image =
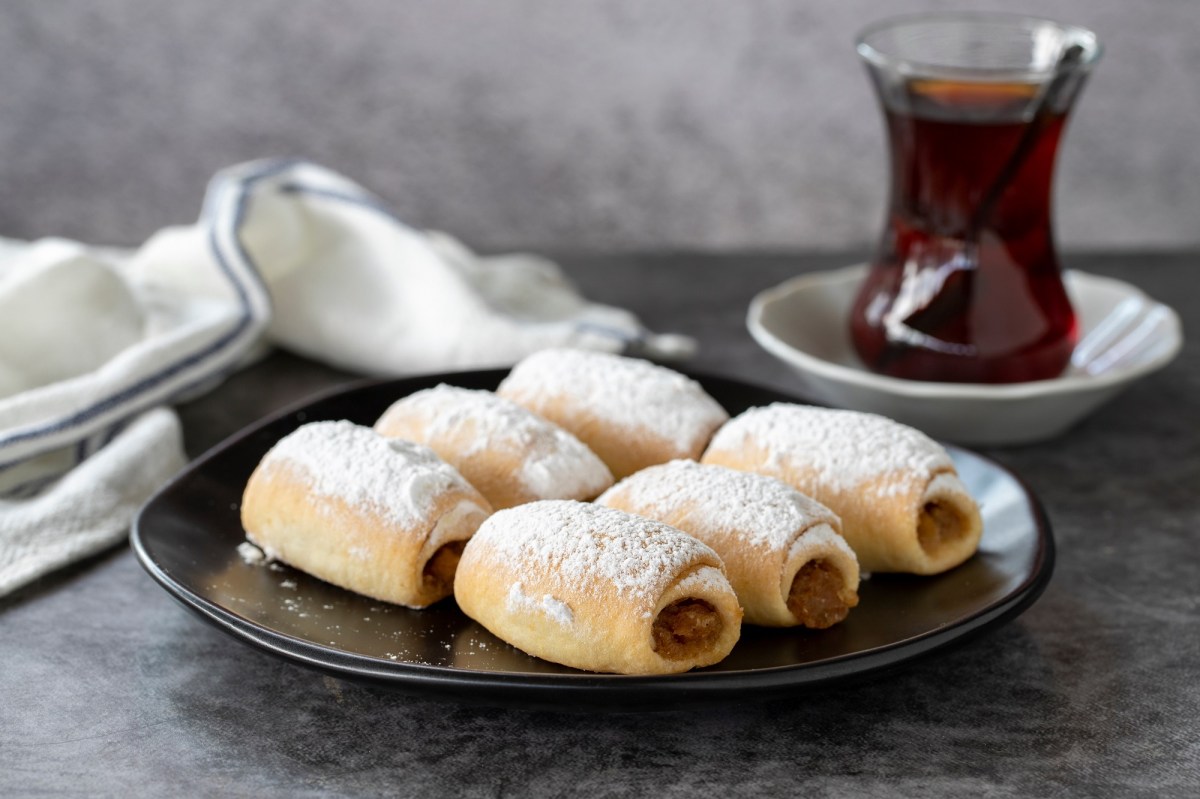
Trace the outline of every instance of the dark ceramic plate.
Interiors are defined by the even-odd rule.
[[[680,675],[637,677],[585,673],[533,658],[500,641],[461,613],[450,599],[420,612],[361,597],[282,565],[247,565],[236,551],[244,536],[239,520],[240,495],[252,470],[271,445],[303,422],[343,418],[370,425],[395,399],[442,382],[473,388],[495,388],[505,371],[479,371],[365,383],[324,395],[251,426],[205,454],[149,501],[135,521],[131,542],[142,564],[159,583],[184,604],[235,637],[274,654],[345,677],[373,680],[424,693],[451,694],[480,701],[562,706],[663,707],[804,688],[891,668],[1017,616],[1036,599],[1050,579],[1055,554],[1050,529],[1039,503],[1015,476],[990,460],[961,449],[949,448],[962,478],[981,505],[986,529],[979,553],[962,566],[931,579],[879,574],[861,584],[861,602],[844,623],[822,632],[745,628],[731,656],[716,666]],[[792,397],[729,379],[697,376],[706,389],[731,412]]]

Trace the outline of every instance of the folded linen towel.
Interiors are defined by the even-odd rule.
[[[183,463],[178,424],[162,407],[208,390],[273,343],[332,365],[375,375],[505,366],[540,348],[570,346],[617,351],[631,346],[661,357],[685,357],[693,347],[686,337],[650,334],[629,312],[585,301],[552,263],[533,256],[478,257],[448,236],[415,230],[403,224],[361,186],[316,165],[294,161],[259,161],[227,169],[212,179],[198,224],[160,231],[136,252],[98,249],[60,240],[25,243],[0,241],[0,594],[121,539],[137,507]],[[110,502],[80,500],[105,495]]]

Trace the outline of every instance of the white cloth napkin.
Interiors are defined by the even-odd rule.
[[[272,343],[339,367],[381,375],[508,365],[539,348],[568,346],[616,351],[632,347],[660,357],[686,357],[694,346],[686,337],[650,334],[628,311],[586,302],[552,263],[532,255],[478,257],[450,237],[406,227],[363,187],[318,166],[293,160],[247,163],[221,172],[211,181],[201,218],[195,225],[162,230],[135,252],[92,248],[59,239],[28,243],[0,240],[0,595],[122,539],[137,508],[184,463],[178,421],[165,406],[204,392],[259,355]]]

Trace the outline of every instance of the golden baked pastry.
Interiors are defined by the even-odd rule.
[[[491,392],[443,385],[417,392],[394,403],[375,424],[375,430],[384,436],[401,438],[424,444],[457,469],[497,510],[541,499],[591,500],[614,483],[613,476],[601,460],[573,435],[528,410]]]
[[[519,362],[496,390],[498,394],[525,407],[574,434],[604,461],[617,479],[651,465],[679,458],[698,459],[713,433],[729,416],[696,382],[676,372],[639,359],[582,350],[552,349],[536,353]]]
[[[452,468],[427,448],[407,441],[386,439],[367,427],[342,421],[305,424],[278,442],[261,460],[246,486],[241,507],[242,522],[247,538],[267,555],[338,586],[378,599],[418,609],[451,594],[457,563],[464,544],[492,511],[485,498]]]
[[[647,468],[621,481],[602,495],[597,503],[660,521],[688,533],[714,549],[725,564],[726,574],[745,612],[745,623],[767,626],[803,626],[820,630],[842,621],[858,601],[859,568],[856,557],[839,532],[841,522],[832,511],[775,478],[682,460]]]
[[[702,462],[774,476],[832,509],[842,519],[842,531],[864,571],[935,574],[959,565],[977,550],[982,532],[982,520],[977,506],[962,483],[946,450],[919,431],[877,415],[781,403],[751,409],[730,421],[716,434]]]
[[[498,512],[483,524],[464,550],[455,585],[455,597],[461,609],[495,635],[531,655],[587,671],[633,674],[675,673],[713,664],[727,656],[739,637],[742,612],[716,553],[696,539],[661,523],[595,505],[570,501],[540,501]]]

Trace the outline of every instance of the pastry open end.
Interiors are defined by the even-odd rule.
[[[977,504],[971,499],[959,477],[953,473],[940,473],[933,478],[925,490],[915,513],[915,542],[917,546],[914,555],[912,572],[920,574],[935,574],[962,563],[977,550],[982,534],[982,519]]]
[[[929,501],[924,504],[918,518],[918,540],[921,547],[930,557],[936,558],[942,550],[964,539],[970,532],[970,522],[956,507],[937,501]]]
[[[681,660],[693,658],[711,648],[720,638],[724,625],[721,615],[712,605],[701,599],[689,597],[672,602],[659,613],[652,627],[653,649],[660,656],[669,660]]]
[[[447,543],[438,548],[433,555],[426,563],[422,573],[424,584],[427,591],[441,595],[447,595],[452,592],[454,577],[466,542],[461,540]]]
[[[857,591],[847,585],[845,579],[838,569],[823,558],[806,563],[797,573],[792,582],[787,599],[787,607],[801,625],[813,629],[825,629],[844,620],[851,609],[858,604]]]

